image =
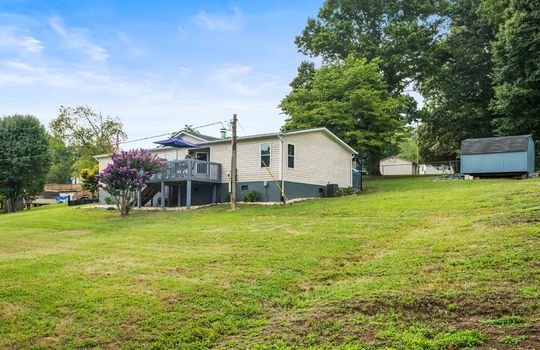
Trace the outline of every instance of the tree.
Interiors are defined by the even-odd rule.
[[[285,130],[314,127],[326,127],[362,154],[367,154],[369,158],[369,173],[380,176],[379,163],[384,148],[395,141],[396,135],[403,131],[406,121],[401,114],[408,106],[409,100],[403,97],[397,97],[388,92],[387,85],[383,80],[377,60],[368,63],[366,59],[357,59],[349,56],[345,61],[327,65],[315,71],[309,84],[303,84],[296,88],[281,101],[280,108],[288,117],[283,128]]]
[[[47,133],[36,117],[26,115],[15,115],[0,118],[0,193],[6,197],[6,212],[12,212],[17,210],[24,199],[30,199],[43,191],[43,185],[50,166],[50,155],[48,149],[49,145]]]
[[[414,137],[410,137],[405,139],[404,139],[400,142],[398,146],[399,152],[398,156],[401,158],[409,161],[415,163],[422,161],[422,159],[417,159],[417,153],[418,149],[417,147],[416,138]]]
[[[87,191],[91,193],[94,199],[98,190],[98,181],[96,176],[97,176],[99,172],[99,168],[96,164],[92,169],[86,168],[81,171],[80,176],[82,180],[82,188]]]
[[[536,0],[512,0],[507,12],[505,20],[493,46],[494,82],[495,96],[491,103],[491,110],[497,115],[493,122],[496,133],[503,135],[531,134],[537,138],[540,136],[540,2]]]
[[[78,175],[83,168],[91,168],[97,163],[93,156],[100,154],[104,154],[111,153],[115,148],[115,143],[117,138],[122,140],[127,137],[123,130],[123,125],[118,118],[103,115],[95,111],[91,107],[85,106],[70,107],[60,106],[58,117],[49,124],[54,137],[65,141],[67,145],[73,147],[77,156],[77,160],[73,166],[74,175]]]
[[[51,136],[49,138],[49,149],[51,157],[51,166],[46,178],[46,183],[69,183],[72,176],[72,167],[76,160],[74,149],[65,145],[64,141]]]
[[[116,205],[122,216],[127,216],[133,204],[135,193],[142,189],[153,174],[161,170],[162,165],[158,157],[146,150],[142,150],[125,151],[112,154],[112,162],[105,167],[97,177],[100,187],[109,193],[114,204]]]
[[[449,0],[414,0],[392,1],[370,0],[327,0],[320,9],[317,18],[309,18],[306,26],[301,35],[296,38],[296,44],[301,52],[312,57],[320,57],[327,63],[342,60],[351,55],[371,60],[378,58],[388,89],[399,94],[408,85],[420,78],[425,70],[431,67],[428,57],[424,53],[430,50],[445,23],[446,18],[442,14]]]
[[[183,130],[184,131],[188,132],[192,134],[199,135],[200,133],[193,125],[189,124],[185,124]]]
[[[425,100],[425,106],[422,112],[422,125],[419,139],[422,156],[429,161],[455,159],[459,151],[461,140],[468,138],[493,136],[492,122],[494,117],[489,108],[490,102],[494,95],[491,76],[493,68],[491,44],[497,35],[501,0],[459,0],[452,3],[445,14],[450,18],[449,29],[428,54],[428,60],[433,68],[418,82],[418,87]]]

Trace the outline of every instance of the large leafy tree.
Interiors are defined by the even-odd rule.
[[[45,129],[35,117],[27,115],[15,115],[0,118],[0,193],[6,197],[6,208],[9,213],[18,209],[18,204],[24,199],[31,199],[42,191],[45,178],[49,170],[50,164],[50,155],[48,149],[49,145],[48,136]]]
[[[72,147],[67,146],[63,141],[54,137],[50,136],[49,141],[50,146],[49,149],[51,156],[51,166],[46,178],[46,183],[69,183],[72,176],[72,167],[76,160],[75,152]]]
[[[377,61],[367,62],[367,60],[349,57],[343,61],[326,65],[318,70],[306,69],[310,78],[301,83],[297,80],[291,84],[293,88],[292,92],[281,101],[280,108],[288,117],[284,126],[284,130],[314,127],[326,127],[361,153],[369,155],[369,172],[374,175],[379,174],[379,162],[385,146],[395,141],[396,135],[402,131],[405,123],[402,113],[407,105],[408,99],[390,94],[383,78]]]
[[[380,59],[380,67],[389,90],[400,93],[408,85],[416,81],[431,67],[429,58],[425,53],[430,50],[447,19],[441,15],[447,5],[448,0],[414,0],[392,1],[370,0],[326,0],[319,12],[317,18],[309,18],[306,26],[301,35],[296,38],[296,44],[301,52],[312,57],[321,57],[326,63],[344,59],[351,54],[369,60]]]
[[[448,31],[427,55],[432,69],[419,81],[418,86],[426,101],[422,116],[423,123],[420,129],[420,143],[423,157],[429,160],[443,160],[455,158],[459,151],[460,141],[466,138],[491,136],[493,132],[492,122],[494,117],[489,108],[490,102],[494,95],[491,74],[493,69],[491,44],[496,37],[501,10],[504,6],[502,0],[457,0],[448,8],[446,15],[450,20]]]
[[[77,160],[73,166],[73,174],[78,176],[82,169],[91,168],[97,163],[93,156],[100,154],[111,153],[115,148],[115,142],[117,138],[121,139],[125,139],[126,135],[123,130],[123,125],[119,119],[108,116],[104,116],[100,113],[87,106],[67,107],[61,105],[58,117],[49,124],[54,137],[65,141],[67,145],[74,148],[77,156]]]
[[[495,97],[491,104],[492,110],[497,115],[493,123],[497,133],[502,134],[533,134],[536,138],[540,137],[540,0],[512,0],[506,14],[506,19],[502,26],[494,46],[493,58],[494,68]]]

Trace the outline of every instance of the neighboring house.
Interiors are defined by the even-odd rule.
[[[268,169],[289,199],[326,196],[326,188],[328,184],[336,184],[344,189],[360,183],[353,180],[353,158],[358,153],[326,128],[315,128],[302,130],[237,137],[238,200],[242,200],[245,193],[253,190],[258,191],[261,201],[280,202],[281,194]],[[154,175],[142,194],[140,205],[183,206],[198,205],[228,201],[230,190],[231,156],[231,138],[216,138],[184,131],[177,135],[181,138],[199,146],[195,148],[160,147],[149,150],[160,158],[167,161],[165,170],[161,173]],[[96,156],[101,170],[110,162],[110,155]],[[101,190],[99,197],[101,203],[109,195]]]
[[[44,185],[44,191],[54,191],[58,192],[60,197],[70,196],[69,197],[72,201],[80,198],[86,198],[86,197],[90,198],[92,195],[89,191],[83,190],[81,185],[73,183],[71,184],[60,184],[50,183]]]
[[[417,171],[415,163],[395,156],[391,156],[380,161],[380,170],[382,175],[415,175]],[[448,162],[448,164],[444,163],[436,164],[420,164],[418,167],[418,175],[430,175],[453,174],[455,169],[452,166],[452,162]]]
[[[380,171],[382,175],[414,175],[416,172],[416,168],[415,164],[407,160],[405,160],[396,156],[392,156],[381,160],[380,163]]]
[[[60,192],[46,190],[42,192],[32,201],[32,205],[37,206],[53,204],[56,204],[60,202],[60,201],[56,198],[60,196]]]
[[[534,142],[531,135],[524,135],[520,136],[513,136],[470,139],[463,140],[461,146],[461,175],[486,176],[511,175],[529,175],[535,172],[535,151]]]

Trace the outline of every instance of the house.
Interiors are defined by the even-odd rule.
[[[56,198],[60,196],[59,192],[46,190],[42,192],[31,202],[35,206],[39,206],[43,205],[56,204],[60,202],[60,201]]]
[[[238,180],[237,187],[238,199],[242,200],[246,193],[253,190],[258,193],[261,201],[276,202],[281,200],[280,186],[289,199],[326,196],[327,184],[334,184],[345,189],[359,183],[353,179],[353,158],[358,153],[326,128],[315,128],[293,131],[237,137],[237,170]],[[153,176],[141,195],[140,205],[163,206],[187,206],[230,201],[231,139],[222,134],[222,138],[216,138],[190,132],[184,131],[177,135],[184,140],[196,145],[196,147],[177,148],[165,146],[149,150],[167,163],[164,171]],[[110,162],[110,155],[96,156],[101,170]],[[102,190],[99,195],[100,202],[104,202],[108,194]]]
[[[385,158],[380,161],[380,169],[381,175],[412,175],[416,174],[416,165],[409,161],[403,159],[395,156]]]
[[[60,197],[64,197],[69,196],[70,199],[89,198],[93,195],[89,191],[83,190],[81,184],[74,183],[68,184],[49,183],[44,185],[44,191],[49,191],[58,192]]]
[[[441,162],[429,164],[419,164],[418,171],[415,163],[409,161],[395,156],[391,156],[380,161],[380,170],[382,175],[414,175],[418,172],[419,175],[431,175],[454,174],[454,167],[452,166],[452,162]]]
[[[523,135],[519,136],[512,136],[470,139],[463,140],[461,144],[461,175],[483,176],[516,175],[529,175],[535,172],[535,149],[534,142],[531,135]]]

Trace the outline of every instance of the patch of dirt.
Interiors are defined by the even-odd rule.
[[[389,345],[375,336],[380,329],[375,320],[388,320],[398,314],[399,323],[408,324],[423,322],[436,329],[477,330],[488,336],[482,348],[489,349],[508,349],[517,347],[500,343],[499,339],[504,336],[527,337],[519,344],[519,348],[532,348],[540,343],[540,320],[538,316],[538,306],[514,294],[508,290],[502,289],[480,298],[468,295],[447,298],[431,295],[389,295],[366,299],[355,299],[302,311],[300,316],[297,311],[289,309],[281,309],[271,306],[267,309],[270,314],[269,322],[262,332],[262,338],[271,339],[277,336],[285,336],[290,343],[301,343],[311,334],[320,334],[325,331],[325,327],[331,330],[335,323],[338,327],[336,331],[322,337],[335,344],[340,344],[348,337],[353,337],[366,344],[379,345]],[[506,315],[520,315],[530,320],[527,324],[508,326],[485,326],[482,321],[501,317]]]
[[[65,234],[72,235],[85,235],[94,233],[94,231],[90,230],[70,230],[68,231],[64,231]]]

